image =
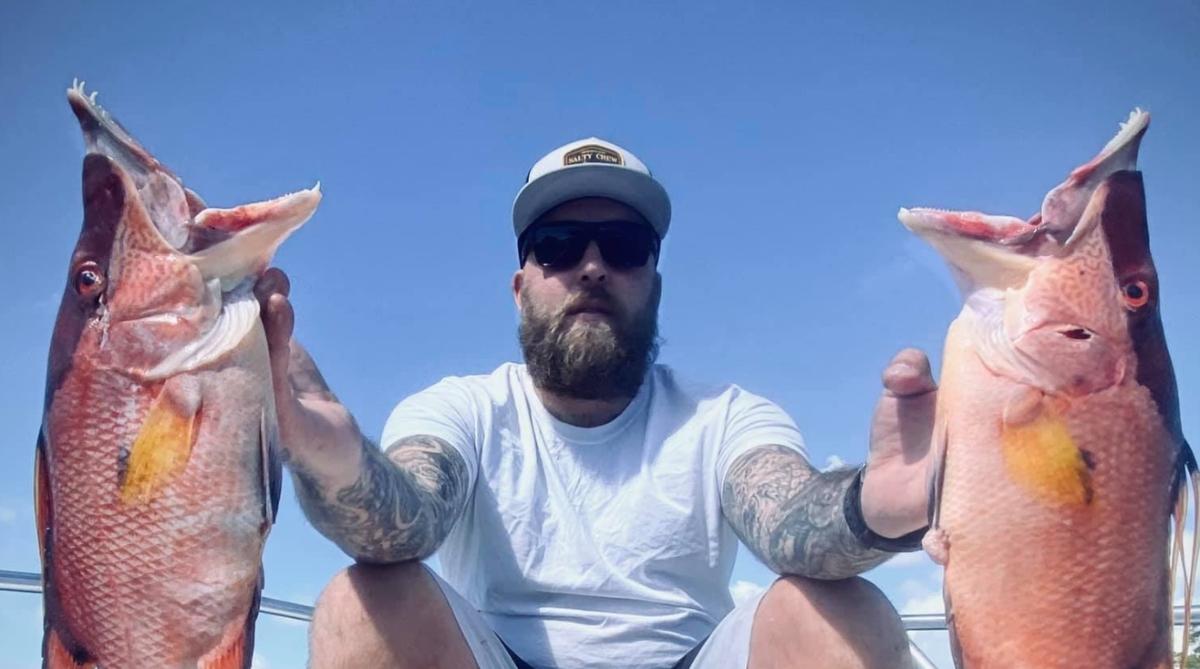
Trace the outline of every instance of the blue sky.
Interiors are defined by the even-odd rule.
[[[68,258],[80,223],[79,173],[83,144],[63,93],[76,75],[150,149],[214,206],[235,206],[322,182],[325,198],[316,216],[281,249],[276,261],[292,275],[298,334],[368,433],[377,436],[393,403],[445,375],[483,372],[518,356],[509,281],[515,262],[508,208],[531,163],[555,145],[594,134],[625,145],[647,162],[668,188],[676,212],[663,255],[662,360],[695,379],[735,382],[777,401],[798,420],[816,463],[862,461],[880,371],[895,349],[915,344],[935,356],[960,300],[939,258],[896,223],[899,206],[926,205],[1029,216],[1047,190],[1104,144],[1135,105],[1154,115],[1142,152],[1154,253],[1163,284],[1164,321],[1179,378],[1184,424],[1199,441],[1200,353],[1193,330],[1200,321],[1200,168],[1200,2],[825,3],[293,3],[271,7],[261,3],[5,3],[0,9],[0,156],[0,260],[8,278],[0,329],[0,483],[0,568],[36,570],[29,465],[40,415],[46,350]],[[346,558],[305,524],[289,487],[266,555],[268,596],[309,602]],[[0,669],[35,667],[40,626],[36,597],[0,593]],[[938,572],[915,555],[871,574],[901,609],[937,601]],[[259,667],[293,667],[303,662],[303,628],[271,620],[262,624]],[[769,572],[744,555],[733,576],[743,590],[769,582]],[[921,639],[944,662],[944,636]]]

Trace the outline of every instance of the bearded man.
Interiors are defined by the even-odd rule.
[[[301,348],[290,341],[293,319],[284,274],[272,269],[257,286],[272,354],[281,438],[302,506],[313,525],[358,563],[334,577],[317,603],[310,635],[311,666],[316,669],[393,667],[582,668],[906,667],[911,661],[898,615],[878,590],[857,575],[898,551],[916,548],[925,523],[925,478],[934,389],[926,357],[914,350],[901,352],[884,372],[884,390],[872,426],[868,466],[820,473],[807,462],[797,426],[778,406],[735,385],[700,385],[655,362],[662,278],[656,267],[670,221],[669,196],[640,160],[615,144],[591,137],[553,150],[534,165],[513,206],[519,265],[512,281],[525,364],[505,364],[487,375],[450,377],[400,402],[387,421],[379,447],[367,440]],[[739,539],[780,576],[764,593],[735,607],[727,588]],[[420,563],[440,549],[441,578]]]

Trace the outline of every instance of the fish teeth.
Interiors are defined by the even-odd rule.
[[[103,120],[112,121],[111,115],[101,106],[97,102],[98,91],[93,91],[89,94],[86,90],[86,81],[75,77],[68,92],[74,92],[87,101]]]
[[[1145,128],[1149,121],[1149,113],[1139,107],[1135,107],[1126,120],[1120,123],[1118,133],[1101,149],[1101,155],[1117,150]]]

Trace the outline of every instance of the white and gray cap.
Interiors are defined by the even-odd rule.
[[[662,239],[666,236],[671,216],[670,200],[665,190],[642,161],[626,149],[602,139],[592,137],[569,143],[555,149],[536,162],[528,173],[526,182],[515,198],[513,209],[514,232],[518,237],[543,214],[562,203],[584,197],[604,197],[624,203],[640,213]]]

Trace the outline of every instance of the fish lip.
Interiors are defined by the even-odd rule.
[[[1063,248],[1068,248],[1087,233],[1094,221],[1084,220],[1083,214],[1092,196],[1102,183],[1118,172],[1137,171],[1137,160],[1141,142],[1149,126],[1151,114],[1139,108],[1135,108],[1120,126],[1116,134],[1111,138],[1094,158],[1074,169],[1063,182],[1049,191],[1043,200],[1040,212],[1051,235],[1057,238]]]
[[[973,211],[952,211],[941,208],[901,208],[897,218],[910,230],[919,234],[928,232],[977,240],[1012,247],[1022,246],[1043,231],[1041,217],[1036,215],[1024,221],[1013,217],[989,215]]]
[[[1124,122],[1120,123],[1118,131],[1093,159],[1073,170],[1069,177],[1070,182],[1079,184],[1097,175],[1100,181],[1117,171],[1136,170],[1137,155],[1140,143],[1148,128],[1151,114],[1139,108],[1135,108]],[[1100,170],[1100,175],[1094,174]]]
[[[154,171],[162,171],[178,181],[178,177],[163,165],[148,151],[95,100],[97,92],[87,93],[83,81],[76,80],[67,91],[68,102],[79,123],[84,136],[87,152],[105,155],[115,161],[138,181],[142,174]]]
[[[931,208],[900,209],[899,218],[906,227],[918,234],[933,233],[983,241],[1013,248],[1025,246],[1028,252],[1036,253],[1037,244],[1030,244],[1041,235],[1054,239],[1059,250],[1067,248],[1087,230],[1080,219],[1087,202],[1099,184],[1113,174],[1123,171],[1135,171],[1140,143],[1149,126],[1150,113],[1136,107],[1096,156],[1073,170],[1065,181],[1047,192],[1038,213],[1023,222],[1014,217],[988,215],[972,211],[953,211]]]

